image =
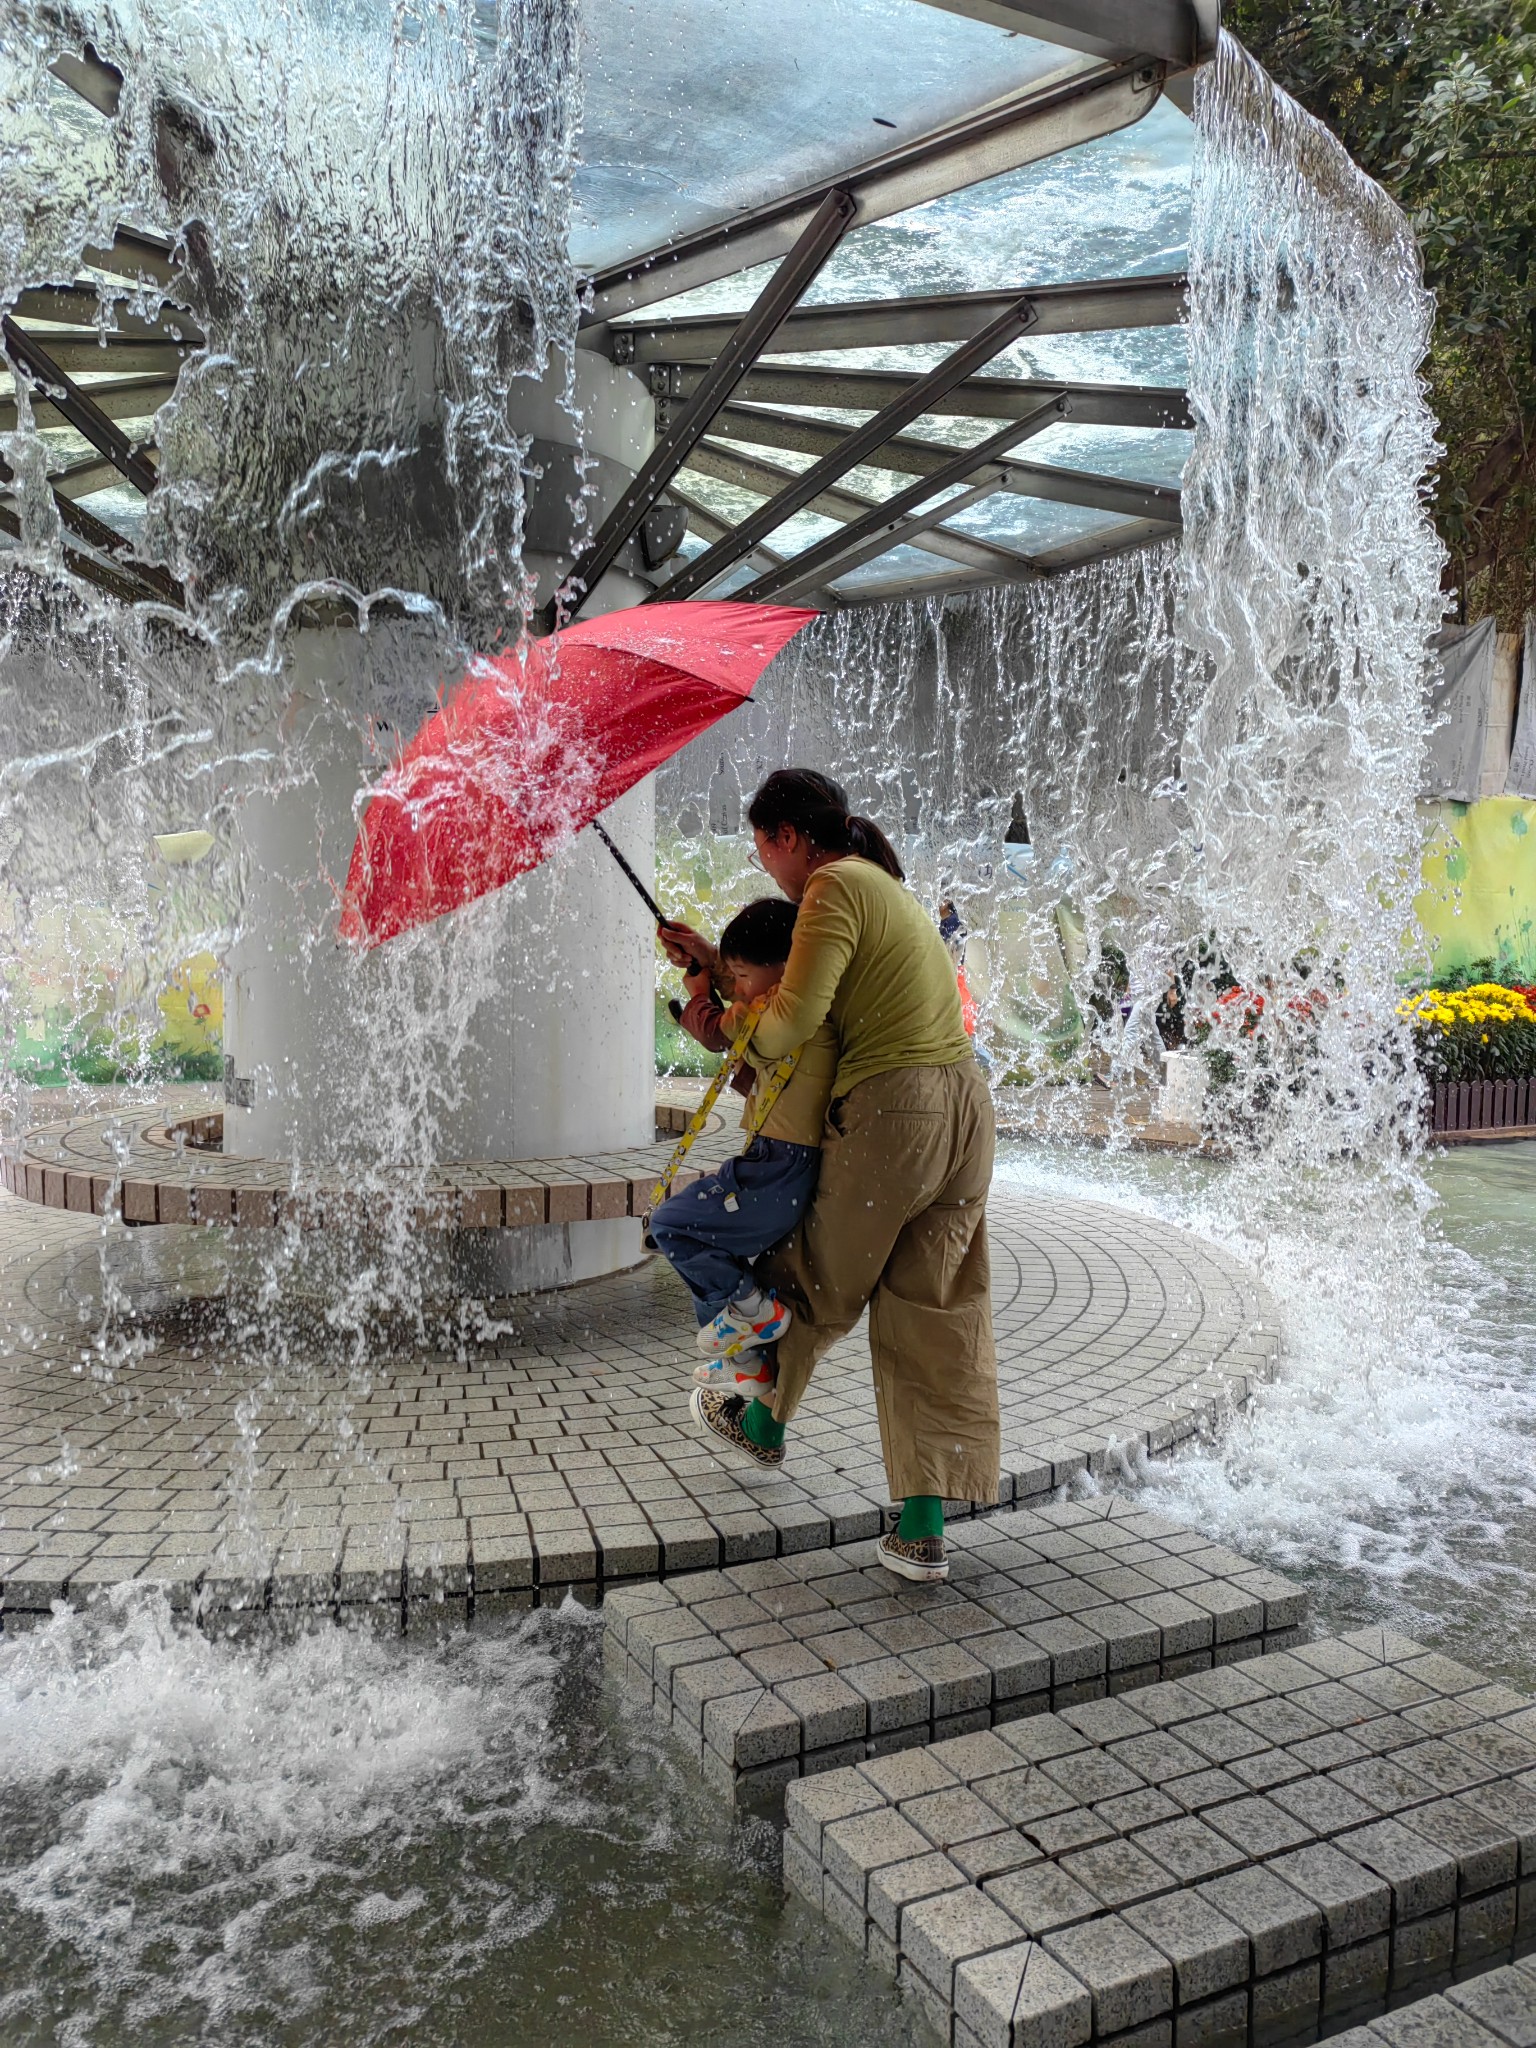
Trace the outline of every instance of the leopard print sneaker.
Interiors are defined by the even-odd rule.
[[[946,1580],[949,1572],[947,1553],[942,1537],[908,1539],[893,1530],[879,1538],[876,1554],[880,1563],[899,1576],[916,1582],[936,1582]]]
[[[727,1462],[750,1465],[761,1470],[777,1470],[784,1462],[784,1447],[769,1449],[756,1444],[745,1432],[743,1421],[747,1403],[742,1395],[696,1385],[690,1396],[690,1412],[717,1455]]]

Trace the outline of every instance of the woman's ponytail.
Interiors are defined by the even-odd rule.
[[[747,809],[751,826],[771,833],[787,823],[821,850],[835,854],[855,854],[878,866],[899,882],[905,879],[903,868],[889,839],[873,820],[849,812],[845,791],[828,777],[810,769],[784,769],[768,775]]]
[[[905,881],[904,870],[894,849],[884,832],[874,821],[858,814],[846,814],[845,825],[851,850],[881,868],[898,881]]]

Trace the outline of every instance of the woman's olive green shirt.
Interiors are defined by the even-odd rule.
[[[954,1065],[974,1057],[964,1026],[954,964],[936,926],[912,892],[876,865],[854,855],[818,867],[807,882],[784,975],[761,1017],[751,1045],[755,1057],[776,1061],[810,1038],[829,1017],[836,1031],[839,1051],[831,1095],[841,1097],[870,1076],[898,1068]]]

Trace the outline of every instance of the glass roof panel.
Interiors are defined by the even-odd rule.
[[[1018,459],[1141,482],[1177,487],[1193,444],[1193,434],[1190,430],[1081,426],[1062,421],[1019,448]]]
[[[1128,518],[1098,509],[1029,498],[1001,492],[955,515],[949,524],[955,529],[1014,549],[1023,554],[1034,555],[1083,537],[1135,523]]]
[[[584,117],[578,169],[573,180],[571,254],[578,267],[593,269],[622,260],[853,167],[1050,75],[1092,67],[1095,59],[910,0],[777,0],[773,7],[745,6],[741,0],[673,0],[661,11],[628,0],[581,0]]]
[[[1187,255],[1190,177],[1194,147],[1193,124],[1165,97],[1136,125],[848,234],[806,295],[806,304],[846,302],[1157,274],[1183,269]],[[645,309],[639,320],[746,309],[772,273],[771,266],[759,266]],[[1040,349],[1074,343],[1082,337],[1057,336],[1033,344]],[[1136,331],[1105,339],[1131,342]]]

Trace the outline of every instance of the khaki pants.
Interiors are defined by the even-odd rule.
[[[793,1308],[795,1321],[779,1346],[774,1415],[781,1423],[792,1419],[818,1358],[855,1325],[866,1304],[882,1450],[893,1500],[917,1494],[987,1503],[997,1499],[1000,1435],[985,1214],[996,1130],[990,1095],[975,1062],[952,1066],[904,1068],[873,1076],[831,1105],[824,1134],[821,1172],[812,1207],[793,1237],[764,1263],[763,1275]]]

